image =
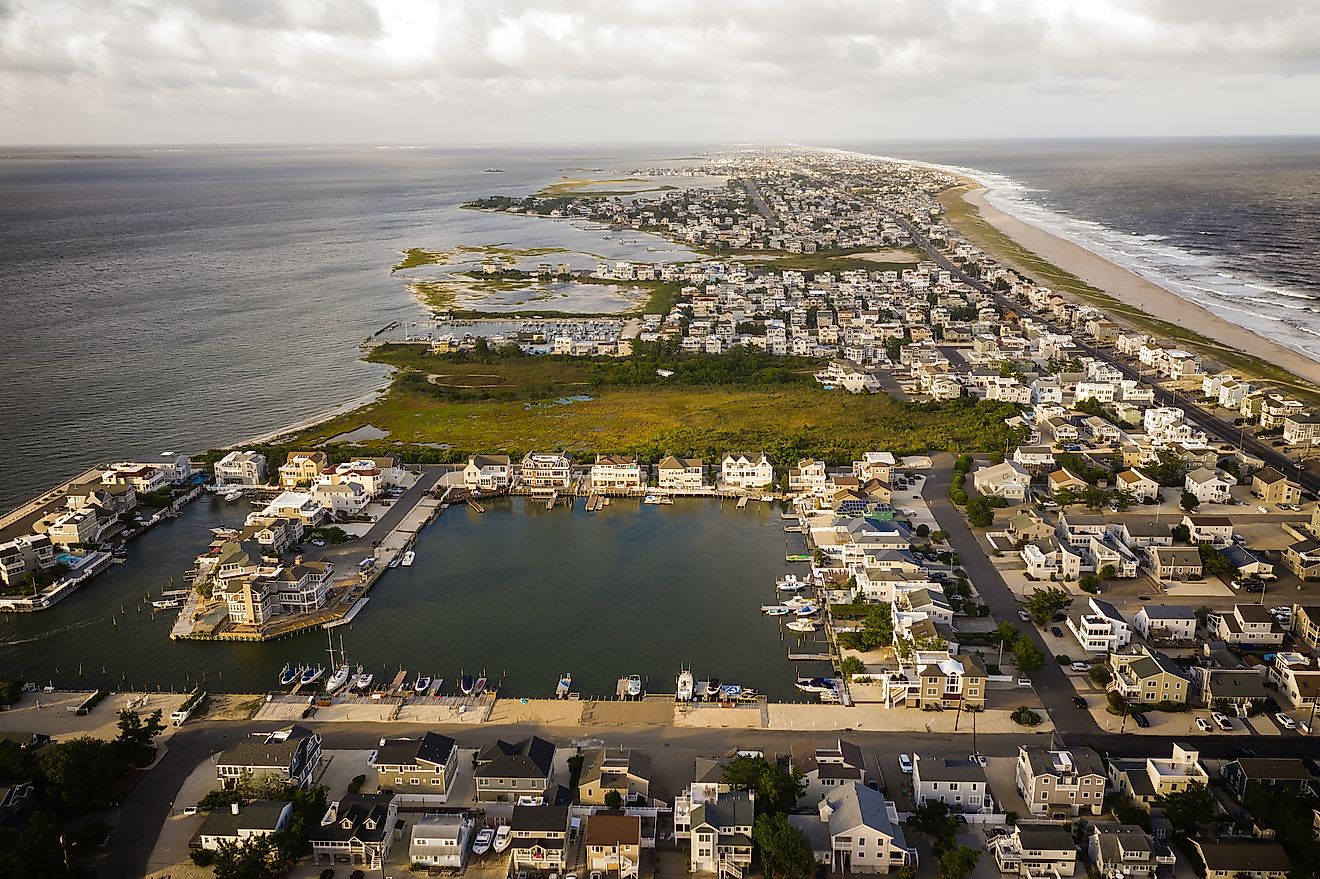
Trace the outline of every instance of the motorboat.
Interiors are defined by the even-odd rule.
[[[354,679],[353,688],[360,691],[365,691],[370,688],[374,680],[374,675],[370,673],[360,671]]]
[[[801,607],[814,605],[812,599],[799,596],[794,596],[783,601],[782,604],[794,611]]]
[[[497,853],[502,853],[508,848],[512,841],[511,830],[511,826],[507,824],[502,824],[497,829],[494,836],[493,845],[493,850]]]
[[[559,680],[556,689],[556,698],[560,699],[564,699],[568,698],[571,689],[572,681],[572,677],[571,673],[564,673]],[[500,850],[497,846],[497,851]]]
[[[325,687],[327,693],[333,693],[341,688],[347,683],[352,672],[349,665],[345,664],[340,666],[326,682]]]
[[[630,697],[639,697],[642,692],[642,681],[640,675],[633,674],[627,677],[626,686],[626,694]]]
[[[465,674],[460,677],[459,689],[462,694],[466,696],[472,695],[475,684],[475,679],[470,675]]]
[[[811,588],[811,584],[808,581],[799,579],[793,575],[789,576],[777,581],[777,590],[784,592],[799,592]]]
[[[792,608],[782,604],[775,605],[765,605],[761,606],[762,613],[768,616],[783,616],[792,612]]]
[[[483,676],[484,677],[478,677],[475,682],[473,691],[474,695],[480,696],[485,691],[487,683],[487,678]]]
[[[217,538],[229,538],[238,536],[240,533],[239,529],[224,527],[218,527],[210,529],[210,533]]]
[[[429,676],[419,676],[416,680],[413,687],[415,693],[421,694],[425,694],[433,682],[433,678]]]
[[[311,686],[318,682],[324,674],[325,669],[321,667],[308,666],[303,672],[299,680],[301,686]]]
[[[153,600],[151,602],[153,608],[159,610],[175,608],[181,607],[185,601],[181,598],[165,598],[167,599]]]
[[[483,856],[490,851],[495,835],[495,831],[489,828],[483,828],[476,836],[473,845],[472,851],[474,855]]]
[[[739,698],[743,690],[741,686],[734,684],[726,684],[720,687],[719,695],[722,701],[727,701]]]
[[[687,702],[693,700],[694,680],[692,673],[688,669],[683,669],[679,674],[677,680],[677,693],[676,697],[677,701]]]
[[[243,498],[243,490],[235,488],[227,492],[223,496],[223,500],[227,502],[233,502]]]
[[[415,560],[415,551],[409,550],[404,553],[401,559],[401,565],[405,567],[412,566]]]
[[[796,687],[801,691],[811,693],[816,693],[833,692],[834,688],[834,684],[830,679],[821,677],[813,678],[799,678],[796,682]]]
[[[396,556],[388,563],[387,567],[391,569],[396,568],[399,566],[401,560],[400,557]]]
[[[643,504],[658,505],[672,505],[674,502],[671,497],[663,495],[653,495],[647,494],[643,500]]]
[[[286,663],[279,676],[279,682],[281,686],[290,686],[297,682],[301,676],[304,669],[301,667],[295,667]]]
[[[818,626],[814,621],[802,619],[795,619],[785,624],[786,628],[792,631],[802,633],[809,633],[817,631]]]
[[[806,604],[796,608],[793,613],[799,617],[807,617],[816,614],[819,610],[817,606],[813,604]]]
[[[706,687],[703,696],[707,699],[713,699],[718,697],[720,691],[721,683],[718,678],[713,678],[706,683]]]

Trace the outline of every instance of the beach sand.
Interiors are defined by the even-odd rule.
[[[963,199],[978,209],[982,217],[994,227],[1040,257],[1114,297],[1156,318],[1182,326],[1211,340],[1274,364],[1311,383],[1320,385],[1320,363],[1304,355],[1213,314],[1201,307],[1080,246],[1017,219],[989,204],[985,198],[986,189],[978,187],[964,192]],[[997,254],[1005,263],[1014,264],[1011,259]],[[1030,276],[1031,272],[1020,266],[1015,266]],[[1114,319],[1121,323],[1123,317],[1115,315]]]

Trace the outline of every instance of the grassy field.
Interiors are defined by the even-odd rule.
[[[609,185],[630,184],[647,184],[651,182],[640,178],[623,178],[603,180],[563,178],[559,181],[548,185],[535,193],[536,198],[604,198],[633,195],[646,192],[674,191],[679,188],[673,185],[625,186],[624,188],[610,189]]]
[[[614,452],[636,454],[651,462],[668,453],[709,458],[728,450],[766,451],[781,465],[806,455],[844,464],[870,448],[912,453],[941,448],[958,452],[1002,451],[1010,431],[1002,423],[1012,407],[964,401],[936,404],[899,402],[884,395],[857,396],[827,391],[809,383],[809,367],[777,368],[755,374],[766,384],[679,385],[657,384],[642,386],[609,384],[609,370],[628,370],[631,366],[555,358],[492,358],[490,362],[465,361],[425,354],[421,346],[387,346],[373,357],[401,368],[388,393],[378,401],[284,440],[288,447],[311,447],[368,423],[390,434],[376,446],[444,446],[444,454],[430,456],[457,460],[473,452],[504,452],[515,456],[531,450],[568,450],[579,455]]]
[[[986,221],[976,207],[966,202],[961,195],[971,187],[964,185],[946,190],[939,195],[940,202],[945,206],[947,221],[979,246],[1001,261],[1022,271],[1043,285],[1070,295],[1104,310],[1113,317],[1147,332],[1174,341],[1181,346],[1213,359],[1236,371],[1282,386],[1312,402],[1320,401],[1320,390],[1273,364],[1216,342],[1181,326],[1153,317],[1093,286],[1036,255]]]

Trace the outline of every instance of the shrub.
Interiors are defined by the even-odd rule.
[[[348,786],[348,793],[358,793],[366,780],[365,773],[354,777]]]
[[[1011,713],[1011,719],[1016,723],[1023,726],[1032,727],[1039,725],[1041,722],[1041,717],[1039,713],[1025,706],[1021,706]]]

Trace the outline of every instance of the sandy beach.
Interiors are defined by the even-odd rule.
[[[966,192],[962,198],[978,209],[987,222],[1032,252],[1097,288],[1159,319],[1182,326],[1207,338],[1274,364],[1309,382],[1320,385],[1320,363],[1293,350],[1210,313],[1201,307],[1078,245],[1015,218],[989,204],[985,197],[985,189],[979,187]]]

